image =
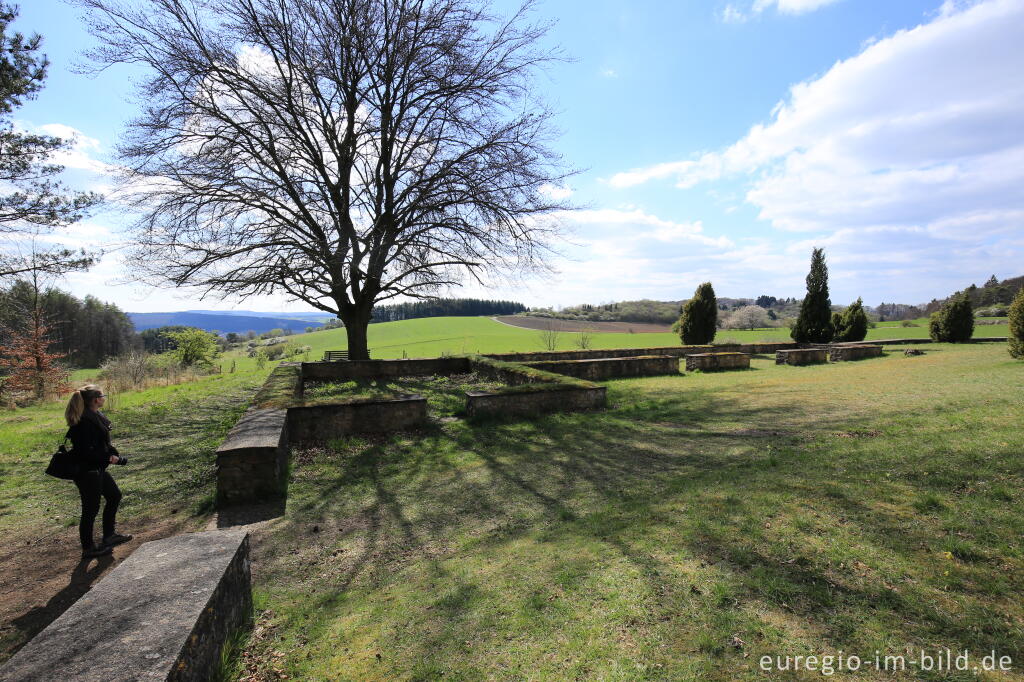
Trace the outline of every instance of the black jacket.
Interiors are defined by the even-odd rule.
[[[109,464],[109,456],[118,454],[110,439],[110,423],[102,413],[86,409],[78,423],[69,429],[68,434],[73,446],[73,453],[80,463],[83,470],[105,470]]]

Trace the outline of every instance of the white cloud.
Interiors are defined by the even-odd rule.
[[[733,4],[727,4],[722,11],[720,15],[720,20],[726,23],[743,23],[750,17]]]
[[[17,127],[22,130],[30,129],[35,133],[57,137],[70,141],[70,145],[52,155],[49,160],[70,169],[82,170],[100,174],[108,174],[113,167],[95,157],[102,153],[101,143],[98,139],[88,136],[73,127],[58,123],[45,124],[32,127],[20,122]]]
[[[839,0],[755,0],[752,10],[757,14],[771,7],[775,7],[779,13],[796,15],[814,11],[828,5],[833,4]]]
[[[602,68],[599,73],[602,77],[609,78],[618,78],[619,75],[616,69],[610,68]]]
[[[544,184],[539,189],[540,192],[546,196],[556,201],[569,198],[573,195],[573,191],[571,188],[564,186],[558,186],[550,184]]]
[[[698,157],[615,174],[609,184],[619,188],[670,177],[681,187],[743,174],[753,181],[746,200],[760,209],[760,217],[785,230],[823,231],[877,225],[916,226],[952,239],[957,234],[971,238],[1020,229],[1024,200],[1024,83],[1024,40],[1024,4],[1018,0],[995,0],[937,14],[933,21],[868,45],[860,54],[836,64],[821,78],[792,86],[788,99],[777,106],[769,123],[752,126],[746,136],[724,150],[705,153]]]

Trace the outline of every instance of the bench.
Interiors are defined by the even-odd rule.
[[[332,362],[349,361],[349,350],[339,350],[337,351],[324,351],[323,362]],[[369,359],[369,350],[367,353],[367,359]]]
[[[220,660],[227,639],[249,624],[252,609],[248,533],[243,530],[221,530],[180,535],[143,544],[0,668],[0,682],[16,682],[58,680],[83,682],[157,680],[194,681],[209,680]]]

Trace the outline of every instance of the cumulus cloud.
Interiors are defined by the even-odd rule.
[[[760,216],[781,229],[819,231],[875,226],[916,227],[943,238],[1004,234],[1019,229],[1024,203],[1024,126],[1024,80],[1020,76],[1024,67],[1024,4],[1016,0],[948,5],[930,22],[874,42],[854,57],[838,62],[822,77],[792,86],[788,99],[775,107],[770,123],[755,125],[743,138],[727,148],[688,159],[620,173],[610,179],[611,186],[626,187],[670,177],[682,188],[734,176],[752,178],[746,200],[760,209]]]
[[[89,171],[93,173],[104,174],[110,173],[113,167],[97,158],[102,152],[100,141],[85,134],[73,127],[58,123],[30,126],[19,122],[17,129],[60,138],[70,142],[68,146],[51,156],[50,160],[69,169]]]

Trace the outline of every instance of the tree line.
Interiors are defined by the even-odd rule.
[[[510,315],[527,311],[527,306],[513,301],[467,298],[458,298],[454,299],[443,299],[421,300],[374,307],[371,322],[387,322],[430,317],[457,316],[481,316]]]
[[[5,289],[0,289],[0,343],[7,343],[18,336],[31,332],[34,324],[34,315],[38,312],[40,322],[47,326],[48,351],[62,357],[64,364],[76,367],[97,367],[106,359],[141,345],[130,318],[114,304],[103,302],[89,294],[80,299],[70,293],[51,287],[41,290],[29,281],[19,280]]]

